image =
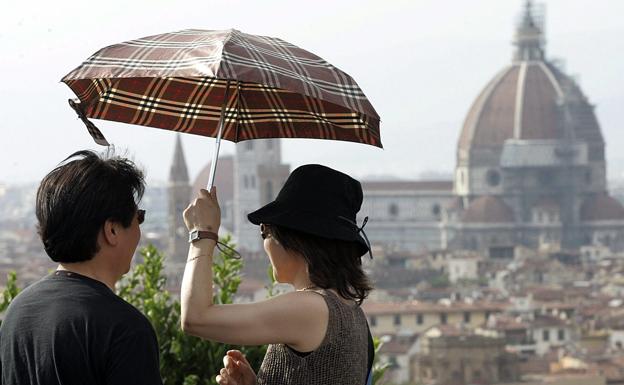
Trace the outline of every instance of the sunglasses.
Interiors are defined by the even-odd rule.
[[[260,225],[260,234],[263,240],[270,236],[269,229],[269,225],[266,225],[262,223]]]
[[[146,210],[142,209],[138,209],[137,212],[137,218],[139,225],[143,223],[145,219]]]

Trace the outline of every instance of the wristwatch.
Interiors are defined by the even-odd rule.
[[[210,231],[192,230],[194,231],[189,232],[189,243],[192,243],[202,239],[211,239],[215,241],[218,241],[218,234],[215,233]]]

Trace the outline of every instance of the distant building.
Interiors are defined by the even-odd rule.
[[[479,334],[470,329],[447,325],[441,325],[430,328],[421,336],[417,367],[417,378],[422,384],[449,385],[488,384],[504,383],[519,380],[519,374],[517,356],[506,352],[503,338],[486,334]]]
[[[247,219],[247,214],[274,200],[290,172],[290,166],[281,163],[281,144],[279,139],[266,139],[262,140],[250,140],[236,144],[236,153],[234,167],[234,197],[233,208],[234,216],[233,220],[235,237],[240,248],[253,253],[261,252],[263,249],[258,227],[250,223]]]
[[[236,144],[236,155],[219,157],[215,179],[220,203],[222,217],[221,226],[222,233],[228,233],[232,235],[239,251],[252,255],[262,251],[262,241],[257,227],[248,222],[247,214],[274,200],[290,172],[290,167],[281,162],[281,144],[279,139],[263,139],[246,141]],[[192,195],[196,195],[200,188],[206,188],[210,172],[211,162],[200,171],[193,184]]]
[[[405,181],[362,181],[364,201],[358,216],[358,223],[369,217],[366,233],[372,244],[383,248],[386,253],[424,253],[434,250],[472,250],[494,259],[512,259],[520,246],[548,253],[584,249],[580,259],[599,251],[602,258],[609,253],[624,251],[624,205],[609,195],[606,177],[605,142],[593,106],[575,81],[554,61],[546,57],[543,19],[528,0],[515,34],[512,62],[493,77],[470,107],[459,136],[453,180]],[[230,177],[232,201],[222,201],[225,213],[233,216],[225,219],[240,248],[252,253],[263,251],[255,228],[247,222],[246,214],[274,198],[289,173],[289,166],[281,163],[281,152],[279,139],[245,141],[237,144]]]
[[[436,325],[463,325],[474,328],[484,325],[490,315],[502,312],[505,307],[495,303],[476,303],[454,302],[442,300],[438,303],[411,301],[392,303],[377,303],[368,301],[363,304],[363,309],[367,317],[372,334],[377,335],[406,333],[419,334]]]
[[[170,169],[168,189],[168,221],[169,225],[168,242],[168,251],[167,255],[170,261],[180,262],[181,263],[186,261],[188,250],[188,231],[184,223],[182,212],[189,205],[191,197],[191,189],[185,157],[180,138],[180,134],[177,134],[173,158]]]
[[[414,383],[417,378],[415,371],[415,363],[419,348],[418,334],[409,334],[385,335],[380,340],[382,344],[377,354],[379,362],[388,366],[382,382],[396,384]]]
[[[443,228],[449,247],[499,252],[518,244],[533,248],[558,249],[576,249],[583,245],[602,245],[618,251],[624,249],[624,207],[607,193],[604,141],[593,107],[576,82],[552,61],[546,60],[543,19],[533,11],[532,4],[528,1],[522,18],[517,28],[514,44],[516,48],[510,65],[502,69],[487,85],[474,102],[465,120],[458,143],[454,190],[458,200],[456,205],[449,208]]]
[[[358,215],[358,223],[362,223],[364,217],[368,215],[369,221],[365,229],[367,235],[372,244],[381,246],[389,252],[398,251],[405,251],[420,252],[433,249],[440,249],[443,243],[441,228],[441,222],[443,207],[447,206],[454,198],[452,189],[453,185],[451,181],[363,181],[362,185],[364,197],[363,205]]]
[[[477,280],[479,277],[479,266],[481,259],[477,256],[467,256],[465,257],[458,257],[449,259],[447,268],[449,280],[452,283],[456,283],[461,280]]]
[[[457,162],[453,181],[413,181],[363,182],[365,200],[359,220],[369,215],[368,235],[371,241],[392,251],[401,250],[463,249],[474,250],[493,258],[512,258],[517,245],[546,251],[575,250],[582,246],[607,247],[611,252],[624,251],[624,206],[608,194],[603,136],[592,105],[572,77],[566,75],[557,63],[546,58],[543,20],[528,1],[515,35],[515,49],[511,64],[500,71],[485,87],[474,102],[466,117],[457,145]]]

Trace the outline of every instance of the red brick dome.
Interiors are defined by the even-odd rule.
[[[604,159],[602,134],[591,104],[587,100],[577,83],[552,62],[545,59],[543,29],[542,20],[532,14],[532,7],[529,2],[523,18],[517,28],[515,42],[516,50],[512,64],[501,70],[482,90],[467,113],[458,143],[458,154],[460,159],[467,159],[474,148],[495,149],[502,146],[507,139],[526,140],[560,140],[572,137],[578,140],[590,142],[595,145],[594,160]]]
[[[605,193],[586,198],[581,207],[581,221],[592,221],[615,220],[624,220],[624,206],[617,200]]]
[[[462,222],[469,223],[507,223],[514,222],[514,215],[512,209],[499,198],[490,195],[480,197],[472,201],[462,215]]]

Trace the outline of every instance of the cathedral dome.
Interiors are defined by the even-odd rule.
[[[232,200],[234,195],[234,156],[226,155],[224,156],[220,156],[218,161],[214,185],[217,187],[219,200],[222,203],[228,200]],[[207,185],[210,173],[211,163],[210,161],[202,169],[194,181],[192,187],[192,199],[195,199],[200,189],[205,189]]]
[[[605,193],[586,198],[581,207],[581,221],[592,221],[615,220],[624,220],[624,206],[617,200]]]
[[[509,223],[514,222],[514,215],[512,209],[500,199],[494,196],[489,195],[480,197],[471,202],[462,215],[462,222],[467,223]]]
[[[513,62],[497,74],[484,88],[474,102],[465,119],[458,145],[458,155],[464,159],[469,157],[471,149],[501,147],[507,139],[525,140],[553,140],[574,139],[602,144],[603,140],[593,108],[575,81],[554,64],[544,58],[541,22],[535,21],[529,1],[524,17],[517,30],[515,43],[517,47]]]

